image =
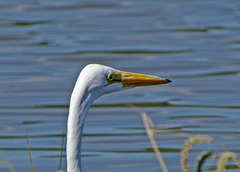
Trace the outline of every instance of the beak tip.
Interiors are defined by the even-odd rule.
[[[166,79],[166,80],[168,83],[173,82],[169,79]]]

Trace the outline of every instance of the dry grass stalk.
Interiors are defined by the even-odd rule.
[[[193,136],[188,139],[185,143],[183,148],[182,149],[181,154],[181,158],[182,172],[188,172],[188,159],[190,150],[193,145],[204,143],[210,143],[214,141],[215,140],[211,137],[206,135],[195,135],[197,136]]]
[[[12,172],[17,172],[17,170],[7,161],[2,161],[1,164],[6,167]]]
[[[236,153],[228,151],[224,151],[226,152],[222,152],[218,161],[217,166],[217,170],[215,171],[220,172],[224,172],[226,170],[226,166],[224,165],[228,162],[227,161],[231,160],[235,163],[238,168],[239,168],[239,164],[240,165],[237,159],[237,157]]]
[[[17,172],[17,171],[12,165],[8,160],[7,162],[7,159],[4,154],[0,151],[0,155],[2,158],[3,159],[0,163],[2,165],[8,168],[9,170],[9,171],[13,172]]]
[[[31,156],[30,147],[27,134],[26,133],[27,145],[28,151],[30,163],[31,167],[31,171],[34,172],[32,160]]]
[[[154,151],[158,159],[158,160],[163,172],[168,172],[168,170],[163,159],[158,147],[158,146],[154,138],[154,133],[155,133],[153,129],[150,126],[152,125],[153,127],[153,123],[152,121],[148,116],[146,113],[147,112],[141,112],[141,114],[143,121],[145,129],[147,133],[149,139],[152,145]]]
[[[61,144],[60,158],[59,163],[59,167],[58,171],[60,172],[61,170],[62,157],[63,149],[64,144],[65,136],[64,132],[63,132]]]
[[[216,153],[214,152],[205,151],[199,156],[198,157],[197,169],[196,167],[197,171],[198,172],[202,172],[202,169],[203,165],[208,158],[214,158],[216,155]]]
[[[132,104],[127,104],[128,106],[137,110],[140,114],[143,120],[144,126],[149,139],[155,153],[155,155],[156,155],[163,172],[168,172],[168,170],[164,161],[161,154],[155,139],[154,137],[155,133],[154,129],[154,125],[153,121],[149,118],[146,112],[142,111],[137,107]]]

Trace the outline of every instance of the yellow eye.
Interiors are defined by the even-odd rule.
[[[109,83],[121,81],[121,74],[118,72],[111,72],[111,73],[107,75],[107,80]]]
[[[111,74],[108,74],[107,79],[108,81],[112,81],[113,79],[113,73],[109,73]]]

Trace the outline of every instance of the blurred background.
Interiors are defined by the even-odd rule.
[[[98,63],[110,66],[120,70],[157,75],[171,79],[173,83],[160,86],[138,88],[103,96],[95,102],[89,113],[85,124],[82,151],[83,156],[82,161],[83,170],[87,172],[124,171],[149,171],[153,172],[161,170],[145,131],[141,117],[136,110],[125,105],[127,103],[134,104],[147,113],[157,127],[155,138],[170,172],[180,172],[180,152],[185,140],[189,137],[198,134],[206,134],[213,137],[218,141],[211,144],[194,147],[190,157],[190,170],[195,172],[196,160],[197,156],[204,150],[215,151],[219,153],[226,149],[240,154],[240,47],[240,1],[236,0],[170,0],[89,0],[50,0],[12,0],[10,1],[0,1],[0,154],[0,172],[14,171],[23,172],[31,170],[27,147],[27,134],[29,141],[33,163],[34,171],[41,171],[50,172],[58,170],[62,138],[66,133],[66,123],[68,112],[68,105],[72,89],[81,69],[89,63]],[[216,159],[210,159],[204,166],[205,170],[215,171]],[[66,170],[65,152],[63,152],[62,169]],[[230,162],[228,171],[239,171]]]

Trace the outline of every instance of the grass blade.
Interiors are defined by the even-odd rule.
[[[155,139],[154,136],[154,130],[153,130],[149,127],[154,124],[153,123],[151,119],[150,119],[146,113],[147,112],[141,112],[141,115],[143,120],[144,126],[146,131],[151,144],[152,144],[153,149],[156,155],[163,172],[168,172],[168,170],[163,159],[157,144]]]
[[[61,170],[62,156],[63,148],[65,137],[64,138],[65,135],[63,131],[61,146],[60,158],[59,163],[59,167],[58,171],[62,171]]]
[[[29,157],[31,167],[31,171],[34,172],[32,160],[31,155],[29,143],[28,139],[28,135],[26,133],[27,144]]]

